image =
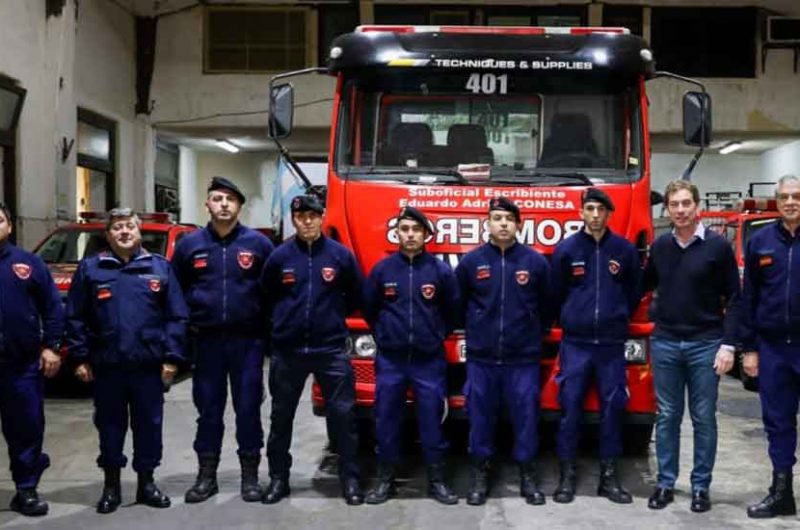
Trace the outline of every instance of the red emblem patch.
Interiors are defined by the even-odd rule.
[[[770,255],[759,256],[759,266],[764,267],[769,266],[773,264],[773,257],[774,256]]]
[[[246,250],[240,250],[237,255],[237,260],[241,268],[246,270],[251,268],[254,262],[254,255],[252,251]]]
[[[423,297],[428,300],[432,299],[435,295],[436,288],[434,284],[425,284],[421,286],[421,292]]]
[[[515,278],[516,280],[519,285],[525,285],[529,282],[530,274],[529,276],[529,271],[525,270],[515,271]]]
[[[573,277],[585,276],[585,266],[582,264],[579,265],[573,265],[572,268],[572,273]]]
[[[152,292],[156,293],[160,291],[161,289],[161,280],[157,278],[154,278],[149,280],[149,287]]]
[[[207,258],[204,256],[200,257],[195,257],[193,261],[193,268],[195,269],[199,269],[206,268],[207,266]]]
[[[106,288],[100,288],[97,293],[97,299],[100,300],[104,300],[108,299],[112,297],[112,293],[110,289]]]
[[[17,275],[16,276],[22,280],[27,280],[31,276],[32,270],[31,266],[27,264],[23,263],[16,263],[12,265],[13,272]]]
[[[289,270],[290,271],[283,271],[282,274],[282,284],[286,285],[290,285],[296,283],[296,279],[295,275],[293,271]]]
[[[331,267],[323,267],[321,270],[322,277],[325,282],[331,282],[335,279],[336,273],[335,269]]]
[[[609,260],[609,266],[608,264],[609,271],[612,275],[616,275],[619,273],[621,266],[619,262],[615,260],[611,259],[613,260]]]
[[[396,284],[392,283],[393,284],[385,284],[384,287],[384,297],[387,298],[393,298],[397,296],[397,293]]]
[[[482,280],[490,278],[491,274],[491,269],[487,266],[482,266],[477,269],[476,278],[478,280]]]

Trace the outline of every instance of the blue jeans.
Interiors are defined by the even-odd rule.
[[[658,416],[656,426],[656,450],[658,465],[658,488],[673,488],[678,477],[680,446],[680,429],[684,411],[685,395],[688,387],[689,408],[694,434],[694,464],[691,474],[692,491],[708,490],[711,482],[717,447],[717,432],[716,411],[719,377],[714,371],[713,364],[721,341],[717,339],[686,341],[672,340],[654,337],[651,344],[653,372],[658,408]]]

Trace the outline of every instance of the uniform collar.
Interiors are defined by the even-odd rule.
[[[325,244],[326,236],[322,233],[319,238],[314,241],[310,245],[295,235],[294,241],[298,248],[304,253],[309,253],[309,246],[310,248],[310,254],[316,254],[321,250]]]
[[[595,240],[594,236],[586,232],[585,225],[579,232],[587,240],[594,244],[596,243],[602,246],[610,237],[612,232],[607,226],[604,233],[601,237],[599,241]]]
[[[110,249],[103,251],[98,254],[99,261],[101,265],[122,267],[148,259],[151,257],[151,253],[141,246],[132,256],[130,260],[126,263]]]
[[[14,246],[10,241],[6,240],[4,243],[0,244],[0,257],[3,257],[10,253],[14,247]]]
[[[787,242],[792,242],[796,239],[800,239],[800,228],[794,233],[796,234],[791,234],[785,226],[782,220],[778,220],[775,224],[776,225],[776,229],[780,238]]]
[[[491,249],[498,254],[502,255],[506,255],[512,252],[519,246],[519,242],[515,240],[512,244],[504,251],[490,239],[486,244]]]
[[[427,251],[423,248],[422,252],[410,258],[398,250],[396,253],[397,257],[406,264],[410,263],[412,264],[421,263],[424,258],[428,255]]]
[[[206,226],[207,231],[213,241],[229,242],[233,240],[238,236],[242,229],[241,223],[237,221],[236,225],[234,227],[229,234],[224,237],[220,237],[214,229],[212,223],[209,221]]]

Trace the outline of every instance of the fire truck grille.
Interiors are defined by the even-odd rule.
[[[356,361],[352,363],[354,371],[356,382],[370,384],[375,384],[375,373],[373,361]]]

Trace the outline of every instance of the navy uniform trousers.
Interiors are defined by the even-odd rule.
[[[521,464],[529,462],[536,457],[538,450],[538,426],[540,391],[540,368],[538,362],[497,364],[477,361],[467,359],[467,381],[465,387],[466,406],[470,427],[468,447],[471,457],[480,460],[486,460],[493,456],[495,448],[494,442],[497,420],[500,416],[503,404],[508,409],[514,433],[512,456],[515,461]]]
[[[436,464],[442,461],[447,450],[448,445],[441,426],[445,416],[446,390],[446,373],[447,363],[442,352],[440,354],[419,359],[381,355],[376,358],[376,399],[375,406],[376,422],[377,456],[380,462],[388,464],[396,464],[401,459],[401,430],[406,408],[406,392],[410,384],[413,391],[420,439],[426,464]]]
[[[624,345],[594,345],[573,343],[565,339],[561,344],[559,356],[560,370],[557,379],[559,386],[558,400],[562,411],[557,440],[557,453],[560,460],[575,460],[585,399],[593,378],[596,382],[600,404],[600,421],[599,456],[601,460],[616,458],[622,453],[622,424],[623,416],[628,399],[624,352]]]
[[[768,442],[768,451],[774,470],[782,472],[791,472],[796,460],[795,454],[797,446],[797,424],[798,402],[800,398],[800,344],[783,344],[758,340],[759,362],[759,393],[762,406],[762,415]]]
[[[199,413],[194,449],[198,456],[218,457],[221,452],[224,430],[224,414],[228,391],[228,380],[230,380],[230,391],[236,418],[236,436],[239,456],[260,455],[264,437],[260,414],[264,394],[263,383],[263,367],[265,351],[265,341],[259,338],[222,331],[202,331],[194,338],[195,364],[193,376],[193,398],[195,406]]]
[[[133,434],[133,468],[137,473],[151,471],[159,466],[162,456],[163,407],[163,387],[160,364],[129,366],[99,365],[93,368],[94,380],[94,422],[99,434],[100,444],[100,454],[97,460],[98,467],[106,469],[121,468],[126,467],[127,459],[123,453],[125,439],[129,424]]]
[[[44,470],[48,468],[50,463],[49,457],[42,450],[45,423],[43,399],[44,384],[38,358],[32,364],[0,363],[0,420],[4,437],[8,446],[11,475],[17,489],[36,488]]]
[[[267,444],[267,454],[270,477],[288,479],[292,462],[290,451],[294,419],[299,400],[309,374],[313,374],[322,391],[329,423],[339,458],[339,475],[342,480],[360,477],[356,460],[358,445],[358,437],[355,419],[355,388],[353,372],[347,354],[301,354],[274,352],[271,358],[269,373],[269,388],[272,400],[270,433]]]

